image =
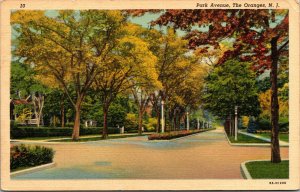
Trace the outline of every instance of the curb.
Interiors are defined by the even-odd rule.
[[[176,138],[167,140],[149,140],[147,141],[154,142],[169,142],[178,140],[193,136],[203,133],[209,131],[215,130],[216,128],[208,130],[207,130],[197,133],[191,134],[189,135]]]
[[[246,163],[253,162],[267,161],[271,161],[268,159],[269,160],[265,159],[261,159],[263,160],[249,160],[241,163],[240,168],[242,177],[245,179],[253,179],[246,166]],[[288,159],[282,159],[282,161],[286,160],[290,160]]]
[[[78,144],[89,143],[93,142],[106,141],[118,139],[131,138],[129,137],[125,137],[123,138],[119,138],[103,140],[87,141],[70,142],[65,142],[60,140],[64,139],[64,138],[60,139],[40,140],[42,141],[34,140],[17,140],[13,139],[9,141],[13,142],[23,143],[36,144],[46,144],[50,145],[63,144],[71,144],[69,145]],[[139,137],[146,136],[149,134],[145,134],[140,136],[138,135],[132,137]],[[84,138],[89,138],[100,137],[98,136],[94,136],[90,137],[81,137]],[[71,139],[69,138],[65,138],[66,139]]]
[[[242,163],[241,162],[240,168],[242,177],[245,179],[253,179],[251,176],[251,175],[248,170],[245,164],[249,162],[253,162],[251,161],[246,161]]]
[[[229,145],[233,146],[248,147],[270,147],[271,145],[271,143],[232,143],[229,139],[225,131],[224,132],[225,136],[229,144]],[[289,147],[289,145],[280,145],[280,147]],[[250,137],[252,136],[246,135]],[[261,138],[256,138],[259,139]]]
[[[10,173],[11,178],[13,176],[17,176],[21,175],[35,172],[50,168],[54,167],[56,164],[57,163],[54,162],[50,163],[34,167],[18,171]]]

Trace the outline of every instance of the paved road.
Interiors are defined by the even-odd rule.
[[[270,159],[270,147],[244,147],[230,146],[227,142],[223,130],[219,129],[203,133],[173,141],[148,141],[146,137],[139,137],[119,139],[104,141],[98,141],[89,143],[63,144],[49,144],[56,152],[54,160],[58,165],[53,168],[25,175],[14,177],[14,179],[87,179],[110,178],[149,179],[241,179],[240,168],[240,163],[247,160],[266,159]],[[281,153],[283,158],[288,158],[288,148],[281,148]]]

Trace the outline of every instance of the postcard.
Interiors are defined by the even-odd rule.
[[[214,0],[168,0],[164,1],[152,0],[6,0],[1,2],[1,101],[1,189],[11,191],[114,190],[299,190],[299,108],[299,33],[299,0],[240,0],[236,1]]]

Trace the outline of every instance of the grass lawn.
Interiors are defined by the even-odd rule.
[[[269,142],[261,140],[256,138],[241,134],[238,134],[237,141],[235,141],[235,137],[233,136],[228,136],[229,139],[231,143],[269,143]]]
[[[73,141],[72,139],[68,139],[52,140],[48,142],[79,142],[94,141],[103,140],[101,135],[97,137],[90,137],[80,138],[79,140]],[[117,139],[121,138],[134,137],[141,136],[141,135],[135,134],[131,134],[133,135],[110,135],[109,134],[108,139]],[[142,134],[143,137],[144,136],[148,134]]]
[[[262,161],[250,162],[246,163],[246,166],[250,174],[253,179],[288,179],[289,177],[289,162],[290,161],[286,160],[279,163],[272,163],[269,161]]]
[[[289,134],[287,133],[279,133],[279,140],[287,142],[289,142]],[[270,133],[258,133],[255,135],[261,136],[267,138],[271,139],[269,138],[271,138]]]

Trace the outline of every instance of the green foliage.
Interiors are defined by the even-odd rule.
[[[242,126],[243,128],[247,128],[249,123],[249,117],[247,116],[242,116]]]
[[[128,113],[126,116],[125,123],[125,129],[128,133],[128,131],[130,132],[132,130],[136,130],[138,127],[138,118],[136,114],[132,113]]]
[[[39,146],[29,146],[22,144],[20,145],[16,145],[11,147],[10,150],[10,170],[13,170],[19,168],[26,167],[30,167],[44,164],[49,163],[51,163],[53,159],[54,153],[53,149],[47,147]]]
[[[20,123],[26,123],[27,120],[31,119],[32,113],[30,109],[28,108],[24,108],[21,113],[19,113],[17,118],[16,119],[17,122]]]
[[[250,117],[248,126],[247,131],[249,133],[256,133],[257,128],[257,124],[254,118],[252,117]]]
[[[260,130],[271,130],[271,123],[269,119],[264,118],[260,118],[260,120],[259,118],[257,122],[258,126],[257,129]]]
[[[250,64],[245,62],[240,62],[237,60],[229,60],[224,63],[214,68],[214,69],[209,75],[206,80],[207,80],[206,88],[204,94],[203,99],[205,103],[205,108],[209,110],[216,115],[220,117],[225,117],[230,114],[234,114],[234,106],[238,106],[238,112],[239,116],[246,115],[250,115],[257,116],[259,113],[259,105],[256,85],[255,74],[250,68]]]
[[[21,97],[22,98],[26,97],[32,93],[32,92],[45,91],[45,87],[35,79],[34,78],[35,73],[33,69],[30,66],[23,63],[19,61],[13,61],[11,64],[11,82],[10,86],[11,98],[17,98]]]
[[[280,117],[279,120],[279,131],[282,132],[289,132],[289,121],[288,117]]]
[[[145,130],[150,132],[151,131],[155,131],[157,124],[157,120],[158,119],[154,118],[149,117],[145,123],[144,122]]]

